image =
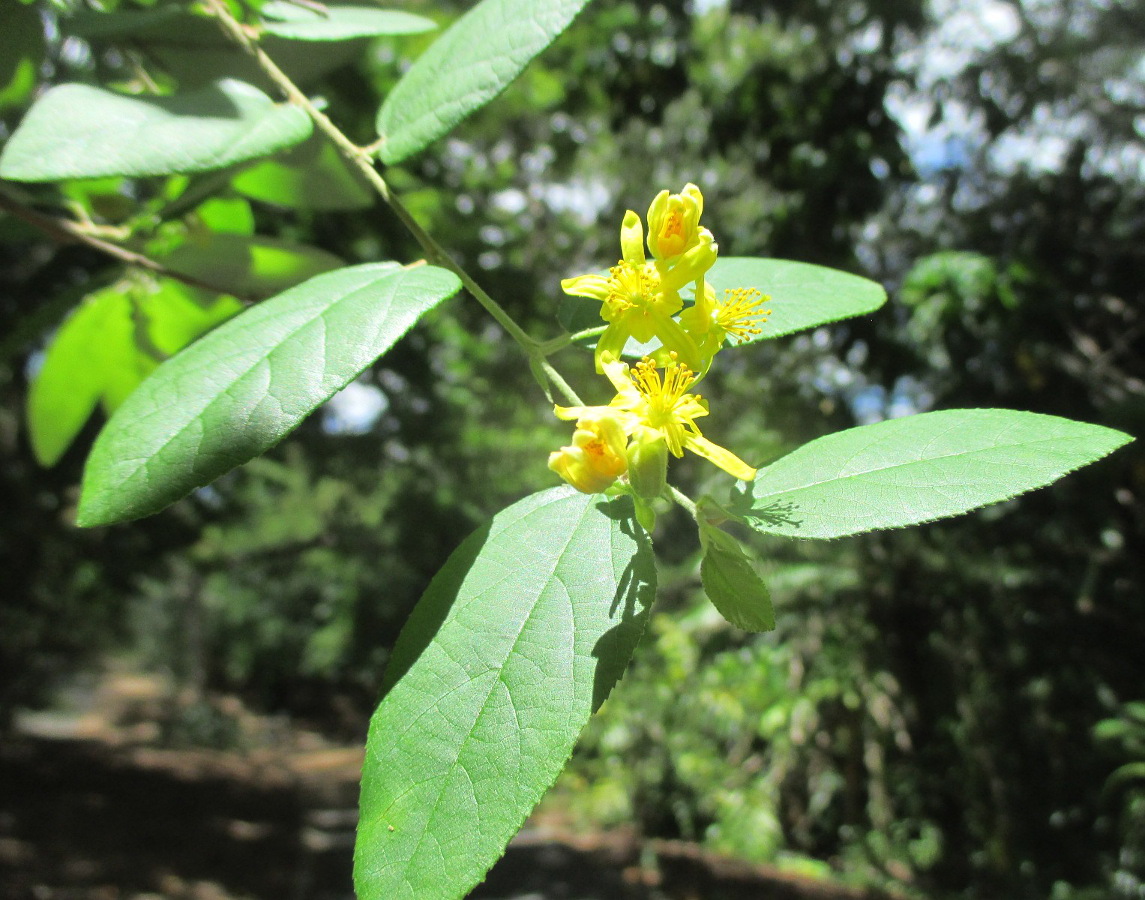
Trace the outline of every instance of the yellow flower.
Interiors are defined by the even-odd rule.
[[[644,343],[657,338],[666,347],[679,353],[684,359],[698,362],[698,351],[692,339],[672,317],[682,308],[683,302],[677,291],[685,282],[675,277],[665,278],[655,264],[647,261],[644,251],[643,227],[637,214],[629,209],[623,219],[621,231],[622,258],[606,275],[589,274],[561,280],[562,289],[570,295],[588,297],[602,302],[601,317],[610,324],[598,340],[596,354],[597,372],[603,371],[601,361],[604,355],[620,356],[630,337]]]
[[[572,444],[550,454],[547,466],[575,488],[585,493],[599,493],[611,486],[627,469],[626,436],[619,418],[607,408],[601,408],[605,412],[592,412],[578,419]]]
[[[661,191],[650,205],[647,216],[649,227],[648,246],[653,257],[664,262],[671,262],[700,242],[700,230],[698,222],[703,210],[703,195],[695,184],[688,183],[680,194],[671,194],[666,190]]]
[[[607,407],[554,407],[558,418],[569,420],[611,412],[618,417],[625,434],[632,435],[642,428],[653,429],[663,435],[668,451],[680,458],[687,449],[707,459],[736,478],[747,480],[754,478],[755,470],[729,451],[703,437],[694,420],[708,414],[708,405],[700,396],[687,393],[697,378],[690,369],[673,358],[664,366],[662,375],[653,360],[647,357],[631,368],[613,358],[603,360],[604,371],[617,390],[617,395]]]

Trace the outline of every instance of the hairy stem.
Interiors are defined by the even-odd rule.
[[[696,504],[688,497],[671,484],[667,485],[668,494],[675,503],[685,509],[693,519],[698,521]]]

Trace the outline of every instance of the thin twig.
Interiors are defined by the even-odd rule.
[[[215,293],[232,295],[248,302],[254,302],[262,298],[237,293],[232,289],[220,286],[172,269],[147,256],[92,234],[79,224],[68,219],[51,216],[38,212],[17,200],[4,191],[0,189],[0,208],[36,228],[57,242],[63,244],[79,243],[92,248],[123,263]]]
[[[203,0],[206,7],[217,19],[226,34],[255,59],[264,73],[282,92],[287,99],[305,111],[319,129],[366,179],[418,242],[430,261],[454,273],[469,292],[482,306],[530,356],[534,355],[537,344],[501,307],[448,253],[415,219],[376,169],[369,151],[355,144],[322,112],[309,99],[258,45],[248,28],[235,18],[222,0]]]

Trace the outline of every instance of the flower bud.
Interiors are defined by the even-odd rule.
[[[663,493],[666,483],[668,447],[664,436],[659,430],[641,425],[633,435],[627,453],[629,482],[636,494],[643,499],[654,499]]]

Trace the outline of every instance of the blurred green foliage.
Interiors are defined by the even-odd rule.
[[[1014,38],[980,45],[957,72],[929,73],[933,37],[967,5],[931,17],[917,0],[710,2],[599,0],[505,94],[440,143],[387,173],[414,213],[533,335],[554,335],[560,278],[614,261],[619,217],[661,188],[699,183],[723,255],[776,255],[850,269],[888,284],[893,304],[871,318],[741,350],[706,382],[720,409],[704,432],[756,464],[839,427],[928,408],[1004,406],[1073,417],[1141,434],[1145,413],[1142,273],[1145,263],[1139,98],[1132,85],[1145,19],[1142,2],[1014,4]],[[1050,489],[955,522],[822,544],[755,540],[759,567],[771,589],[779,627],[765,636],[731,630],[701,596],[695,530],[680,516],[663,516],[655,539],[666,568],[658,611],[630,672],[586,735],[552,799],[599,824],[635,822],[644,835],[698,839],[727,852],[944,898],[1140,897],[1145,875],[1145,797],[1140,790],[1145,462],[1138,447]],[[53,678],[126,641],[198,687],[236,690],[266,707],[304,713],[359,736],[397,630],[436,568],[478,521],[551,480],[543,459],[562,437],[514,350],[472,303],[429,318],[363,379],[385,406],[359,433],[332,431],[329,415],[315,416],[284,446],[152,520],[83,534],[69,524],[91,423],[52,470],[36,466],[21,419],[28,382],[48,335],[84,296],[114,284],[120,268],[88,247],[55,244],[20,219],[0,214],[0,490],[7,514],[0,532],[0,713],[43,700]],[[138,230],[152,253],[189,253],[201,225],[355,261],[418,258],[416,245],[384,211],[364,207],[356,186],[333,158],[307,183],[296,165],[323,151],[308,144],[250,168],[161,180],[107,180],[28,190],[37,204]],[[0,137],[9,134],[33,95],[25,59],[42,80],[197,85],[204,74],[252,77],[243,58],[203,22],[156,24],[154,4],[104,4],[128,19],[86,18],[87,42],[27,32],[30,12],[67,21],[62,2],[3,8],[19,39],[19,62],[0,71]],[[355,140],[369,142],[378,102],[431,35],[325,47],[269,46]],[[940,163],[924,165],[913,135],[889,111],[908,96],[953,139]],[[1060,151],[1048,162],[1012,160],[1014,141],[1055,130]],[[466,5],[425,1],[406,6],[443,24]],[[684,459],[674,469],[701,490],[710,473]],[[589,368],[571,354],[560,366],[574,383]]]

